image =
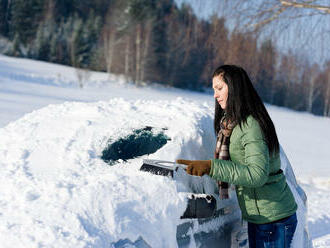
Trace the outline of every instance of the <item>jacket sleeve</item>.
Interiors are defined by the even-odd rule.
[[[255,187],[259,187],[265,184],[268,178],[269,170],[269,152],[268,147],[263,137],[261,129],[257,121],[248,122],[248,123],[242,127],[241,143],[244,148],[244,164],[236,163],[229,160],[213,159],[211,162],[211,167],[210,176],[217,180],[237,185],[254,188]]]

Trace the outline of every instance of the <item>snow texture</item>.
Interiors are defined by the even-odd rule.
[[[186,207],[186,193],[193,184],[181,184],[169,178],[139,171],[143,158],[173,161],[177,158],[206,159],[212,157],[215,140],[212,127],[213,115],[213,100],[211,95],[161,87],[136,87],[118,76],[92,72],[86,85],[80,90],[75,70],[69,67],[31,60],[12,58],[0,55],[0,169],[0,237],[1,247],[108,247],[113,242],[128,239],[136,244],[142,239],[152,247],[176,247],[176,226],[181,223],[179,219]],[[282,146],[291,163],[299,185],[306,191],[308,202],[308,228],[314,247],[330,247],[330,191],[330,169],[328,157],[330,134],[330,120],[273,106],[267,106],[276,128]],[[124,137],[145,126],[157,128],[166,128],[165,134],[172,139],[154,154],[146,155],[110,166],[100,158],[109,141]],[[293,247],[301,247],[304,224],[301,220],[295,235]],[[195,228],[205,231],[211,230],[223,224],[217,220]],[[302,202],[298,202],[298,219],[302,220],[306,218]],[[210,180],[203,177],[194,185],[209,184]],[[287,161],[282,151],[282,166],[285,171]],[[296,183],[289,180],[289,187],[294,188]],[[313,127],[313,136],[308,132]],[[297,193],[293,190],[298,201]]]

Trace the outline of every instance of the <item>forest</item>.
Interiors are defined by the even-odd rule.
[[[179,8],[174,0],[38,0],[0,0],[0,53],[8,55],[46,61],[73,66],[80,72],[81,80],[88,75],[87,70],[93,70],[125,75],[128,81],[138,85],[157,83],[180,88],[201,91],[211,87],[211,76],[215,68],[223,64],[236,64],[246,69],[263,101],[267,103],[324,116],[330,116],[330,59],[323,65],[312,63],[307,59],[291,51],[285,52],[278,49],[271,39],[260,40],[255,32],[228,29],[226,18],[215,14],[206,20],[197,17],[189,4],[184,4]]]

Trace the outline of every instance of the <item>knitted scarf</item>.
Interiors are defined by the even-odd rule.
[[[217,138],[215,153],[215,158],[218,159],[226,160],[230,160],[229,147],[230,138],[232,131],[236,124],[237,123],[229,121],[226,119],[226,115],[225,115],[221,118],[220,123],[220,129],[218,133]],[[220,199],[227,199],[229,198],[228,187],[229,189],[229,184],[225,182],[218,181],[219,191],[219,195]]]

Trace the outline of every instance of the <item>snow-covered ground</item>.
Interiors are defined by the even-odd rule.
[[[161,87],[138,87],[126,82],[122,77],[96,72],[85,74],[86,84],[80,89],[76,70],[69,67],[31,60],[12,58],[0,55],[0,152],[0,242],[2,247],[108,247],[109,243],[124,238],[134,241],[139,239],[139,235],[144,234],[152,247],[176,247],[175,233],[179,218],[185,208],[184,185],[179,185],[165,177],[154,176],[138,171],[142,158],[173,160],[177,158],[206,159],[211,157],[214,139],[212,129],[213,100],[212,95]],[[330,247],[330,164],[327,159],[330,145],[330,119],[297,112],[273,106],[267,106],[276,127],[280,142],[290,160],[299,183],[308,195],[308,228],[314,247]],[[131,130],[151,126],[159,129],[166,128],[165,132],[172,140],[156,153],[110,167],[99,158],[109,139],[127,136]]]

